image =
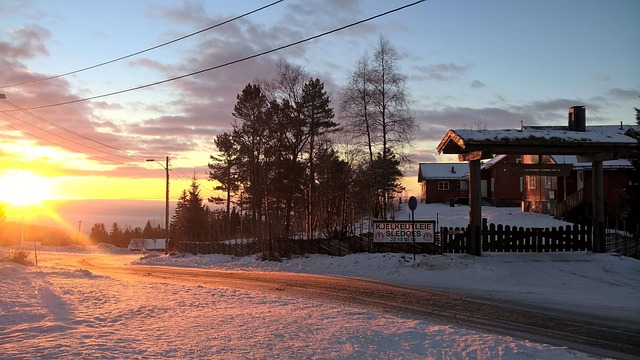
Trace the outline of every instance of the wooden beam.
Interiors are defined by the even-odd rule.
[[[446,153],[458,153],[464,150],[464,142],[453,130],[449,130],[445,136],[436,148],[439,154]]]
[[[611,152],[606,152],[608,153],[601,153],[587,154],[577,155],[577,160],[580,162],[589,162],[613,160],[619,159],[619,154]]]
[[[476,151],[458,154],[458,157],[459,161],[472,161],[476,160],[489,159],[493,157],[491,153],[483,150],[480,150]]]
[[[603,172],[603,161],[593,161],[592,164],[593,177],[592,175],[593,193],[593,252],[600,253],[606,252],[605,243],[604,212],[604,195]]]
[[[518,164],[506,164],[505,169],[509,172],[522,175],[535,176],[569,176],[573,169],[573,165],[569,164],[524,164],[520,163]]]
[[[469,160],[469,232],[468,253],[473,255],[480,256],[482,252],[481,225],[482,216],[481,209],[481,167],[480,160]]]
[[[640,132],[639,132],[632,128],[630,128],[625,131],[624,135],[629,136],[637,140],[640,140]]]

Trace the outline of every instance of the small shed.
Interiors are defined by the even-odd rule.
[[[165,239],[150,239],[134,238],[129,242],[128,249],[131,251],[165,251]]]

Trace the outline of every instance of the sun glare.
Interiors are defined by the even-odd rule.
[[[14,171],[13,173],[7,172],[0,178],[0,202],[5,202],[15,206],[25,206],[38,204],[44,200],[48,200],[52,198],[52,184],[51,179],[34,175],[28,172],[18,171]]]

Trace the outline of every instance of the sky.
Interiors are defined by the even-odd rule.
[[[165,157],[170,157],[172,203],[193,177],[199,178],[204,197],[212,196],[212,183],[206,182],[208,157],[215,152],[213,137],[231,128],[236,97],[246,84],[273,77],[278,59],[304,67],[311,75],[323,81],[335,108],[339,108],[340,94],[357,60],[367,53],[371,54],[380,36],[385,36],[401,55],[399,69],[406,77],[407,92],[418,127],[405,169],[409,195],[417,189],[417,163],[454,161],[458,159],[438,155],[435,148],[448,129],[499,129],[533,125],[566,125],[569,106],[586,105],[588,124],[630,124],[635,121],[633,107],[640,107],[640,26],[636,20],[640,5],[638,1],[426,1],[353,27],[259,57],[143,89],[101,96],[208,69],[305,39],[395,9],[412,1],[282,1],[242,18],[160,48],[80,72],[75,71],[123,57],[187,35],[268,5],[273,1],[15,1],[0,2],[0,93],[7,97],[0,101],[0,185],[0,197],[10,200],[18,196],[36,199],[97,200],[126,199],[162,201],[165,195]],[[38,80],[72,72],[76,73],[43,81]]]

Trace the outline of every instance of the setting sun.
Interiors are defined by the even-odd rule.
[[[48,200],[52,198],[52,181],[48,178],[34,175],[29,172],[25,172],[18,170],[7,170],[0,179],[0,202],[4,202],[16,206],[24,206],[37,204],[44,200]]]

